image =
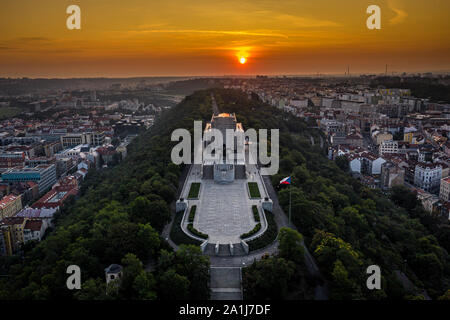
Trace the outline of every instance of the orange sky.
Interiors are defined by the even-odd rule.
[[[339,1],[331,0],[231,0],[225,1],[203,0],[81,0],[2,0],[0,14],[0,77],[115,77],[181,75],[214,75],[343,73],[349,64],[351,73],[382,73],[387,63],[391,72],[450,71],[450,1],[446,0],[343,0]],[[382,30],[368,30],[366,26],[366,7],[371,4],[379,5],[382,13]],[[66,25],[66,7],[75,3],[81,7],[81,30],[67,30]],[[247,64],[239,64],[239,56],[247,57]]]

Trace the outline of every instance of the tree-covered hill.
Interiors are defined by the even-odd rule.
[[[420,296],[421,290],[410,292],[404,290],[397,275],[400,270],[419,288],[424,288],[433,299],[441,296],[449,289],[450,265],[448,256],[450,233],[446,225],[425,214],[419,203],[403,198],[409,193],[394,191],[391,200],[375,190],[367,189],[325,157],[325,151],[317,145],[311,146],[310,136],[320,139],[320,131],[308,129],[305,122],[235,90],[210,89],[197,92],[185,98],[179,105],[164,113],[154,126],[133,141],[125,161],[113,168],[104,171],[90,172],[83,185],[81,198],[64,208],[57,218],[55,231],[33,248],[26,250],[23,261],[17,256],[0,261],[1,273],[10,276],[0,278],[0,299],[103,299],[107,298],[152,299],[180,298],[203,299],[208,297],[209,262],[198,247],[185,247],[174,253],[160,234],[170,217],[170,203],[174,200],[181,168],[170,162],[171,147],[177,143],[169,141],[172,131],[177,128],[193,129],[193,120],[209,120],[212,112],[210,95],[213,91],[220,110],[224,112],[235,112],[245,128],[280,128],[280,172],[271,178],[275,187],[284,176],[292,175],[292,218],[331,286],[331,299],[397,299]],[[295,253],[285,249],[277,260],[265,260],[249,269],[255,276],[244,279],[245,286],[254,290],[247,296],[261,298],[261,292],[274,293],[266,286],[277,280],[269,277],[282,267],[289,271],[277,286],[277,291],[287,297],[304,297],[297,287],[288,284],[302,284],[295,270],[302,270],[302,259],[296,259]],[[105,295],[104,269],[112,263],[124,265],[124,277],[121,290]],[[66,267],[72,264],[80,265],[82,272],[82,290],[69,291],[66,287]],[[382,290],[370,291],[366,289],[366,267],[373,264],[381,266]],[[287,213],[289,196],[288,189],[279,189],[278,194],[280,202]]]
[[[186,247],[174,254],[160,234],[170,217],[169,205],[174,200],[179,181],[180,168],[170,162],[171,145],[170,136],[175,128],[193,126],[193,121],[210,112],[209,93],[201,92],[186,99],[172,110],[162,115],[154,126],[131,143],[127,158],[116,167],[102,171],[89,172],[82,186],[80,199],[64,208],[56,218],[56,230],[33,248],[26,250],[23,261],[18,257],[3,258],[0,262],[0,274],[9,276],[0,278],[0,299],[81,299],[128,298],[132,299],[177,298],[206,299],[209,295],[209,259],[202,255],[199,247]],[[119,293],[106,295],[104,268],[113,263],[122,264],[124,268],[124,278]],[[66,285],[66,268],[73,264],[81,266],[82,290],[67,290]],[[143,263],[152,266],[152,272],[144,272]]]
[[[222,91],[219,95],[220,109],[229,112],[237,112],[239,120],[244,123],[244,128],[280,128],[280,173],[272,177],[273,186],[279,189],[279,181],[288,175],[292,176],[292,212],[293,222],[302,233],[309,248],[313,253],[322,271],[330,283],[331,299],[380,299],[421,298],[424,288],[432,298],[437,298],[446,293],[450,286],[450,262],[448,252],[450,248],[450,226],[425,212],[417,199],[405,188],[392,190],[392,201],[379,192],[365,187],[325,157],[325,151],[316,145],[311,146],[309,137],[322,135],[319,131],[308,129],[303,121],[271,107],[263,105],[255,100],[248,101],[246,95],[236,91]],[[374,264],[380,266],[382,275],[382,290],[369,291],[366,286],[367,275],[366,270],[368,266]],[[278,193],[279,201],[288,213],[289,195],[289,188],[281,188]],[[402,272],[416,285],[417,290],[405,290],[401,284]],[[269,273],[263,272],[258,280],[262,283],[266,282],[264,275]]]

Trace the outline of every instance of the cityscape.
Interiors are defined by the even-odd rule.
[[[327,0],[312,5],[302,1],[232,1],[227,5],[215,1],[152,3],[110,1],[63,3],[45,0],[37,10],[48,19],[48,24],[17,15],[27,4],[5,3],[0,26],[10,26],[0,38],[0,305],[7,310],[9,302],[30,300],[67,302],[70,306],[78,300],[117,302],[146,300],[142,307],[165,308],[177,319],[192,316],[197,319],[229,316],[254,318],[281,317],[278,312],[300,308],[321,309],[316,301],[340,301],[331,306],[338,308],[351,300],[389,301],[450,301],[450,84],[449,25],[443,15],[450,8],[448,3],[423,4],[419,1],[380,1],[369,6],[353,0],[339,6]],[[100,24],[104,20],[122,18],[115,24]]]

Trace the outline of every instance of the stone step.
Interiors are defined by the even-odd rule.
[[[233,267],[210,267],[210,278],[211,300],[242,300],[241,268]]]
[[[217,255],[217,256],[243,256],[246,255],[246,254],[242,247],[240,243],[236,243],[234,244],[233,245],[233,249],[234,253],[235,254],[231,255],[230,248],[231,247],[227,244],[220,244],[219,247],[219,251]],[[204,254],[211,256],[216,256],[215,248],[215,244],[209,243],[208,243],[205,249]]]

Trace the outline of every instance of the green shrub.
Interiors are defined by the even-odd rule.
[[[195,183],[191,183],[190,189],[189,191],[188,198],[198,198],[201,183],[193,182]]]
[[[193,205],[191,208],[189,215],[188,220],[189,223],[193,223],[194,221],[196,210],[196,205]]]
[[[243,239],[247,238],[257,233],[261,228],[261,223],[257,223],[254,228],[250,231],[246,233],[241,235],[240,238]]]
[[[254,219],[256,222],[260,222],[260,218],[258,210],[257,205],[253,205],[252,208]]]
[[[277,236],[277,226],[272,213],[268,211],[264,210],[266,218],[268,225],[267,230],[260,236],[259,237],[248,242],[247,243],[249,246],[249,250],[252,251],[260,249],[265,247],[269,245],[274,242]]]
[[[251,198],[261,198],[261,196],[258,185],[256,182],[248,182],[248,186]]]
[[[176,213],[172,226],[170,234],[170,237],[173,242],[178,245],[185,244],[199,245],[201,243],[200,241],[188,236],[181,228],[181,223],[184,211],[180,211],[182,212]]]
[[[201,232],[194,228],[193,224],[191,223],[189,223],[188,226],[188,230],[193,234],[201,238],[206,239],[208,238],[208,235]]]

